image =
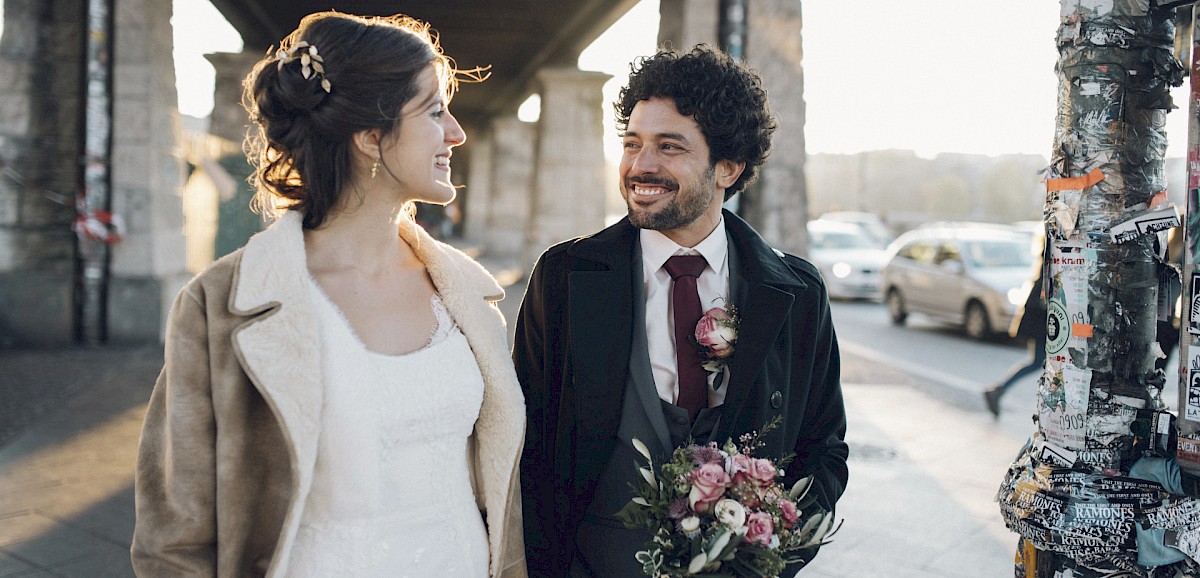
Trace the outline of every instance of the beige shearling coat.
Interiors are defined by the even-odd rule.
[[[223,258],[192,280],[179,294],[169,315],[164,367],[155,385],[144,424],[136,470],[136,520],[131,559],[138,577],[205,577],[287,576],[290,553],[313,477],[323,399],[317,321],[305,287],[307,271],[300,215],[290,211],[239,250]],[[509,357],[503,317],[494,304],[504,292],[484,269],[461,252],[432,238],[415,224],[405,222],[399,232],[425,264],[445,306],[470,343],[485,382],[482,410],[471,439],[473,483],[488,529],[491,577],[525,576],[518,465],[524,438],[525,413],[522,394]]]

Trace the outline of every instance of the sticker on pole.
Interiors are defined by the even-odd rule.
[[[1188,307],[1188,332],[1193,335],[1200,335],[1200,273],[1192,272],[1189,297],[1191,302]]]
[[[1039,424],[1047,442],[1061,448],[1074,451],[1085,450],[1085,429],[1092,370],[1080,369],[1065,365],[1062,369],[1055,371],[1048,368],[1039,383],[1038,404]]]
[[[1200,421],[1200,347],[1187,347],[1188,360],[1187,369],[1187,391],[1186,402],[1183,413],[1183,417],[1190,421]]]
[[[1069,319],[1065,307],[1059,299],[1055,298],[1048,302],[1046,352],[1052,355],[1060,353],[1065,347],[1070,333]]]
[[[1095,273],[1097,264],[1096,244],[1078,237],[1055,243],[1051,253],[1056,289],[1048,304],[1048,318],[1047,353],[1053,355],[1061,353],[1065,347],[1086,352],[1088,339],[1093,336],[1093,328],[1088,313],[1088,282]]]

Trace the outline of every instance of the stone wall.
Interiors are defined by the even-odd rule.
[[[45,344],[64,344],[73,341],[73,298],[75,239],[70,227],[74,219],[73,198],[79,171],[79,155],[81,51],[84,3],[74,0],[4,0],[4,30],[0,40],[0,96],[0,159],[7,173],[0,177],[0,347]]]

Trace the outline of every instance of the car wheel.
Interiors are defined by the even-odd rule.
[[[981,303],[972,300],[967,306],[965,314],[964,327],[967,336],[973,339],[981,340],[987,337],[991,334],[991,330],[990,321],[986,310]]]
[[[904,301],[898,289],[892,288],[888,290],[885,301],[887,309],[893,324],[898,325],[903,325],[908,315]]]

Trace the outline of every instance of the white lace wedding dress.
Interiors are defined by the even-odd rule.
[[[467,443],[482,404],[483,381],[468,343],[436,296],[431,301],[439,327],[424,349],[395,357],[368,351],[327,296],[310,280],[312,299],[319,313],[326,392],[314,480],[291,556],[288,575],[295,577],[486,577],[489,559],[486,531],[470,484]]]

